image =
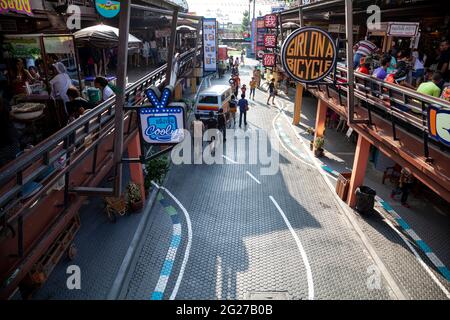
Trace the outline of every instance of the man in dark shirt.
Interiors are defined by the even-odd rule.
[[[239,108],[240,112],[239,126],[241,129],[242,121],[242,117],[244,117],[244,125],[247,126],[247,119],[246,121],[247,116],[248,106],[248,102],[245,98],[245,95],[241,95],[241,98],[238,103]]]
[[[210,149],[212,154],[214,155],[215,153],[215,138],[217,135],[218,121],[215,119],[213,110],[209,112],[209,117],[205,122],[207,130],[208,136],[208,140],[211,141]]]
[[[446,40],[440,43],[440,54],[437,60],[437,71],[441,73],[443,76],[444,81],[442,83],[443,86],[443,83],[450,80],[449,61],[450,63],[450,51],[449,42],[450,41]]]
[[[272,79],[269,85],[269,96],[267,102],[267,104],[270,104],[270,100],[272,97],[272,104],[275,105],[274,101],[276,93],[275,83],[275,79]]]
[[[222,132],[223,136],[223,141],[226,141],[226,118],[222,108],[220,108],[218,112],[218,129]]]

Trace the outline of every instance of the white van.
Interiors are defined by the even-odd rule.
[[[226,85],[214,85],[199,93],[198,101],[195,107],[195,113],[200,115],[201,119],[209,118],[209,112],[213,111],[216,116],[219,109],[222,107],[224,114],[228,115],[229,111],[229,103],[232,94],[230,86]]]

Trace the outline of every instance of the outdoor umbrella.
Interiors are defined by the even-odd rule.
[[[119,29],[117,28],[102,24],[101,24],[85,28],[78,31],[74,33],[75,40],[79,45],[86,46],[92,46],[103,49],[117,47],[119,40]],[[129,47],[138,47],[142,41],[129,33]]]

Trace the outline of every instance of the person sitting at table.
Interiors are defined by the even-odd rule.
[[[370,64],[367,62],[366,57],[362,57],[364,58],[361,58],[359,67],[355,70],[358,72],[368,75],[370,74],[369,72]]]
[[[427,95],[439,98],[441,94],[441,90],[439,86],[438,86],[442,79],[442,74],[439,72],[435,72],[432,77],[431,81],[421,83],[418,88],[417,92]]]
[[[69,100],[67,93],[68,88],[72,85],[72,81],[70,77],[67,73],[67,71],[63,63],[59,62],[53,64],[53,70],[56,75],[50,80],[51,92],[51,96],[54,98],[58,98],[62,99],[66,104]]]
[[[114,94],[113,90],[109,87],[108,82],[108,80],[104,77],[96,77],[94,81],[94,86],[102,91],[102,101],[106,101],[107,100],[114,95]]]
[[[381,66],[374,70],[372,76],[375,77],[380,80],[384,80],[385,79],[387,75],[387,71],[386,71],[390,63],[390,58],[384,57],[381,61]]]
[[[30,73],[24,66],[24,62],[21,58],[17,58],[15,67],[13,70],[10,75],[9,81],[12,88],[13,95],[27,94],[26,87],[26,82],[32,82],[35,80],[34,79]]]
[[[83,114],[84,114],[87,109],[92,109],[93,105],[86,100],[82,98],[79,91],[76,87],[72,86],[68,88],[67,92],[67,96],[68,96],[70,101],[66,103],[66,106],[69,117],[69,122],[70,122],[77,118]]]

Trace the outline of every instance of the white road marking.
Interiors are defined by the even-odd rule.
[[[259,184],[261,184],[261,182],[254,176],[248,171],[246,171],[246,174],[250,176],[253,180]]]
[[[384,219],[385,222],[397,233],[408,247],[413,253],[416,259],[419,263],[425,270],[430,276],[432,279],[443,292],[445,294],[448,299],[450,299],[450,294],[445,287],[430,269],[426,263],[425,263],[417,252],[404,235],[398,230],[392,224],[387,218],[382,215]]]
[[[313,301],[314,297],[314,287],[312,273],[310,265],[305,251],[298,236],[293,228],[290,223],[283,211],[278,204],[275,199],[271,196],[269,196],[269,197],[276,207],[279,212],[283,218],[287,226],[291,233],[294,238],[301,255],[306,271],[308,286],[308,299]]]
[[[230,158],[224,155],[222,155],[223,158],[233,163],[234,164],[236,164],[239,163]]]
[[[163,190],[171,197],[184,213],[186,219],[188,234],[188,241],[186,247],[184,256],[178,277],[174,288],[170,297],[170,301],[175,299],[179,289],[184,273],[189,257],[191,247],[192,243],[192,237],[193,233],[192,230],[192,226],[189,214],[185,208],[181,203],[169,190],[164,187],[158,185],[152,181],[152,184],[159,189]]]

